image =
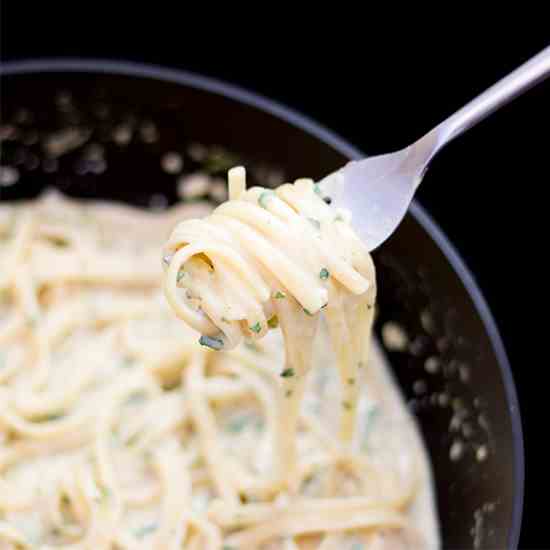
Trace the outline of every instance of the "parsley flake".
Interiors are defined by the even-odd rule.
[[[136,529],[133,533],[135,537],[140,539],[143,538],[148,535],[157,530],[158,526],[156,523],[150,523],[152,524],[147,524],[140,527]]]
[[[259,321],[252,326],[249,327],[251,331],[255,333],[259,333],[261,330],[261,325]]]
[[[219,338],[210,337],[208,336],[202,335],[199,340],[199,344],[217,351],[221,350],[224,346],[223,340]]]
[[[275,193],[272,191],[265,191],[260,194],[258,201],[259,205],[263,208],[267,208],[267,202],[275,196]]]

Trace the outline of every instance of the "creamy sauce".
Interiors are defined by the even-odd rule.
[[[429,465],[421,440],[377,346],[372,347],[366,368],[358,375],[357,454],[352,457],[341,446],[339,379],[323,321],[313,347],[316,367],[307,378],[295,437],[297,468],[285,486],[273,493],[274,449],[279,418],[276,404],[284,353],[281,331],[272,329],[262,340],[240,342],[233,350],[219,354],[197,344],[200,335],[173,316],[162,295],[158,247],[178,220],[205,216],[211,209],[200,202],[155,214],[106,203],[81,203],[50,195],[32,203],[0,204],[0,548],[141,549],[229,549],[232,540],[260,540],[247,547],[273,550],[438,548],[438,536]],[[384,489],[412,495],[404,504],[392,510],[371,505],[383,497]]]
[[[292,480],[301,467],[299,457],[299,416],[311,368],[333,352],[332,364],[336,369],[324,368],[324,377],[336,370],[338,377],[330,382],[331,394],[317,406],[317,416],[322,416],[321,411],[331,410],[323,425],[331,425],[339,419],[338,455],[341,469],[372,469],[371,476],[379,487],[377,497],[363,486],[358,488],[359,494],[366,490],[372,500],[372,521],[359,526],[350,524],[346,528],[395,529],[401,526],[395,513],[409,505],[417,490],[419,469],[414,460],[406,467],[407,458],[400,449],[384,444],[392,453],[363,463],[369,425],[363,426],[359,418],[363,374],[368,355],[376,292],[374,269],[368,250],[354,233],[348,212],[336,211],[326,204],[319,187],[311,180],[303,178],[272,190],[260,187],[246,188],[246,176],[243,166],[228,171],[229,200],[204,219],[182,221],[174,230],[164,248],[164,261],[166,265],[165,293],[175,313],[202,334],[200,343],[221,352],[233,349],[244,340],[258,341],[280,323],[284,340],[285,358],[275,404],[279,416],[273,451],[276,459],[271,469],[270,490],[275,495],[292,487]],[[229,539],[236,545],[257,545],[270,535],[256,530]],[[374,403],[362,413],[373,423],[380,407]],[[329,482],[328,496],[339,497],[339,484],[349,480]],[[392,454],[402,462],[395,469],[385,467]],[[337,499],[326,510],[327,520],[341,502]],[[328,535],[321,546],[344,542]],[[320,358],[313,355],[329,341],[331,345]],[[322,321],[326,330],[322,332],[321,345],[316,341]],[[345,530],[343,523],[334,530]]]

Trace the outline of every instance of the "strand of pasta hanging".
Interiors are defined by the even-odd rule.
[[[349,338],[354,352],[366,360],[366,334],[354,330],[368,330],[374,293],[372,265],[354,239],[345,220],[329,222],[334,215],[306,180],[275,192],[257,189],[245,191],[243,170],[231,172],[231,202],[216,211],[206,224],[197,219],[213,213],[209,204],[197,202],[154,213],[115,204],[72,201],[54,193],[34,201],[0,204],[0,550],[45,548],[151,550],[190,548],[194,550],[251,549],[311,550],[337,548],[345,550],[409,537],[417,523],[409,513],[410,502],[418,503],[427,466],[418,438],[397,394],[386,404],[392,385],[372,375],[383,372],[384,362],[370,354],[370,368],[350,367],[344,397],[351,402],[359,395],[355,449],[334,436],[347,425],[332,421],[338,408],[350,419],[354,408],[335,403],[339,379],[331,352],[323,353],[306,381],[305,374],[311,361],[313,335],[320,330],[314,350],[329,348],[320,312],[326,312],[334,341]],[[159,246],[179,220],[187,236],[169,250],[168,289],[200,325],[199,333],[175,316],[163,296]],[[240,243],[244,238],[261,244],[266,267]],[[342,363],[351,359],[339,345],[333,346]],[[273,227],[272,238],[256,228],[264,222]],[[302,232],[304,245],[296,243],[295,232]],[[193,245],[198,252],[182,261]],[[367,317],[354,316],[355,306]],[[349,322],[352,315],[364,328]],[[294,417],[285,414],[294,406]],[[223,346],[223,353],[209,349]]]
[[[245,171],[242,166],[229,170],[229,200],[204,219],[182,221],[173,231],[164,249],[166,269],[164,292],[175,313],[202,334],[199,342],[216,350],[232,349],[245,340],[261,339],[271,327],[280,326],[284,336],[286,360],[281,372],[281,388],[278,405],[286,421],[280,425],[279,442],[280,476],[294,467],[296,454],[294,446],[298,415],[306,377],[312,363],[312,348],[322,312],[327,320],[341,380],[341,437],[350,443],[354,435],[358,390],[358,371],[366,361],[375,300],[375,275],[371,257],[353,231],[345,214],[335,211],[324,201],[312,179],[300,179],[272,190],[256,187],[246,190]]]

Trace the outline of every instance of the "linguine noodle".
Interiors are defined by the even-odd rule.
[[[243,170],[230,172],[230,201],[213,211],[204,203],[185,204],[159,214],[112,204],[71,201],[53,193],[31,202],[0,205],[0,549],[223,549],[346,550],[432,547],[436,531],[427,463],[416,431],[388,377],[377,349],[367,350],[375,295],[373,264],[345,220],[325,205],[311,181],[301,180],[273,191],[257,188],[245,190]],[[166,248],[165,301],[158,247],[178,221]],[[175,318],[169,304],[187,323]]]

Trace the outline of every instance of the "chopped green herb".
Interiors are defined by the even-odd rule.
[[[52,413],[39,418],[35,421],[40,422],[55,421],[61,419],[64,415],[61,413]]]
[[[343,401],[342,403],[342,407],[347,410],[351,410],[352,409],[352,405],[351,402],[347,401]]]
[[[308,309],[304,308],[303,309],[304,313],[309,316],[313,316],[313,315]]]
[[[363,450],[368,448],[368,438],[374,426],[376,420],[380,412],[379,406],[373,405],[368,410],[366,414],[366,418],[363,436],[363,441],[362,446]]]
[[[325,280],[329,278],[330,274],[328,270],[326,268],[322,268],[320,271],[319,276],[321,280]]]
[[[224,346],[223,340],[219,338],[210,337],[208,336],[202,335],[199,340],[199,344],[217,351],[221,350]]]
[[[60,498],[59,506],[59,510],[61,515],[62,521],[66,523],[72,523],[73,519],[70,507],[71,506],[71,502],[69,498],[66,494],[62,494]]]
[[[347,382],[349,386],[350,385],[354,385],[355,383],[355,378],[348,378]]]
[[[61,412],[55,412],[57,413],[52,413],[37,417],[34,422],[45,422],[58,420],[64,416],[65,415]]]
[[[321,189],[317,183],[316,183],[313,185],[314,191],[317,195],[322,195]]]
[[[180,270],[177,275],[177,283],[179,283],[186,275],[185,271],[181,270]]]
[[[142,526],[134,531],[133,533],[135,537],[140,539],[143,538],[157,530],[158,526],[156,523],[150,523],[152,524],[147,524]]]
[[[123,368],[131,368],[135,366],[134,360],[132,358],[124,357],[119,364],[120,367]]]
[[[320,221],[314,218],[308,217],[307,220],[318,230],[320,230],[321,226],[321,225]]]
[[[274,294],[275,299],[282,299],[286,298],[286,294],[284,292],[278,291]]]
[[[375,405],[371,407],[367,413],[368,416],[367,421],[367,425],[372,428],[372,423],[378,416],[380,412],[380,408]]]
[[[277,328],[279,325],[279,321],[277,315],[274,315],[269,319],[267,323],[270,328]]]
[[[275,196],[275,193],[272,191],[265,191],[260,194],[258,201],[259,205],[263,208],[267,208],[267,202]]]
[[[287,390],[285,393],[285,397],[288,398],[290,398],[291,397],[293,392],[291,391],[293,390]]]
[[[241,415],[230,419],[226,426],[227,431],[231,433],[240,433],[250,421],[250,416],[246,415]]]
[[[128,395],[127,399],[125,400],[126,404],[130,404],[134,405],[137,404],[142,403],[146,400],[147,396],[146,392],[142,391],[137,391]]]
[[[295,374],[295,372],[293,368],[286,368],[281,372],[280,376],[286,378],[293,377]]]
[[[60,248],[66,247],[69,245],[68,241],[63,238],[59,237],[54,237],[50,239],[50,240],[53,245]]]
[[[245,346],[246,347],[252,351],[257,352],[261,351],[260,350],[256,343],[253,341],[249,340],[245,340],[244,344]]]
[[[130,447],[134,446],[138,441],[140,436],[140,432],[138,431],[137,431],[126,440],[124,444],[126,445],[124,446]]]
[[[251,331],[255,333],[259,333],[261,330],[261,326],[260,322],[258,322],[253,325],[254,326],[249,327]]]
[[[109,498],[110,498],[111,494],[110,490],[105,487],[101,486],[97,488],[99,493],[98,496],[98,500],[103,501]]]

